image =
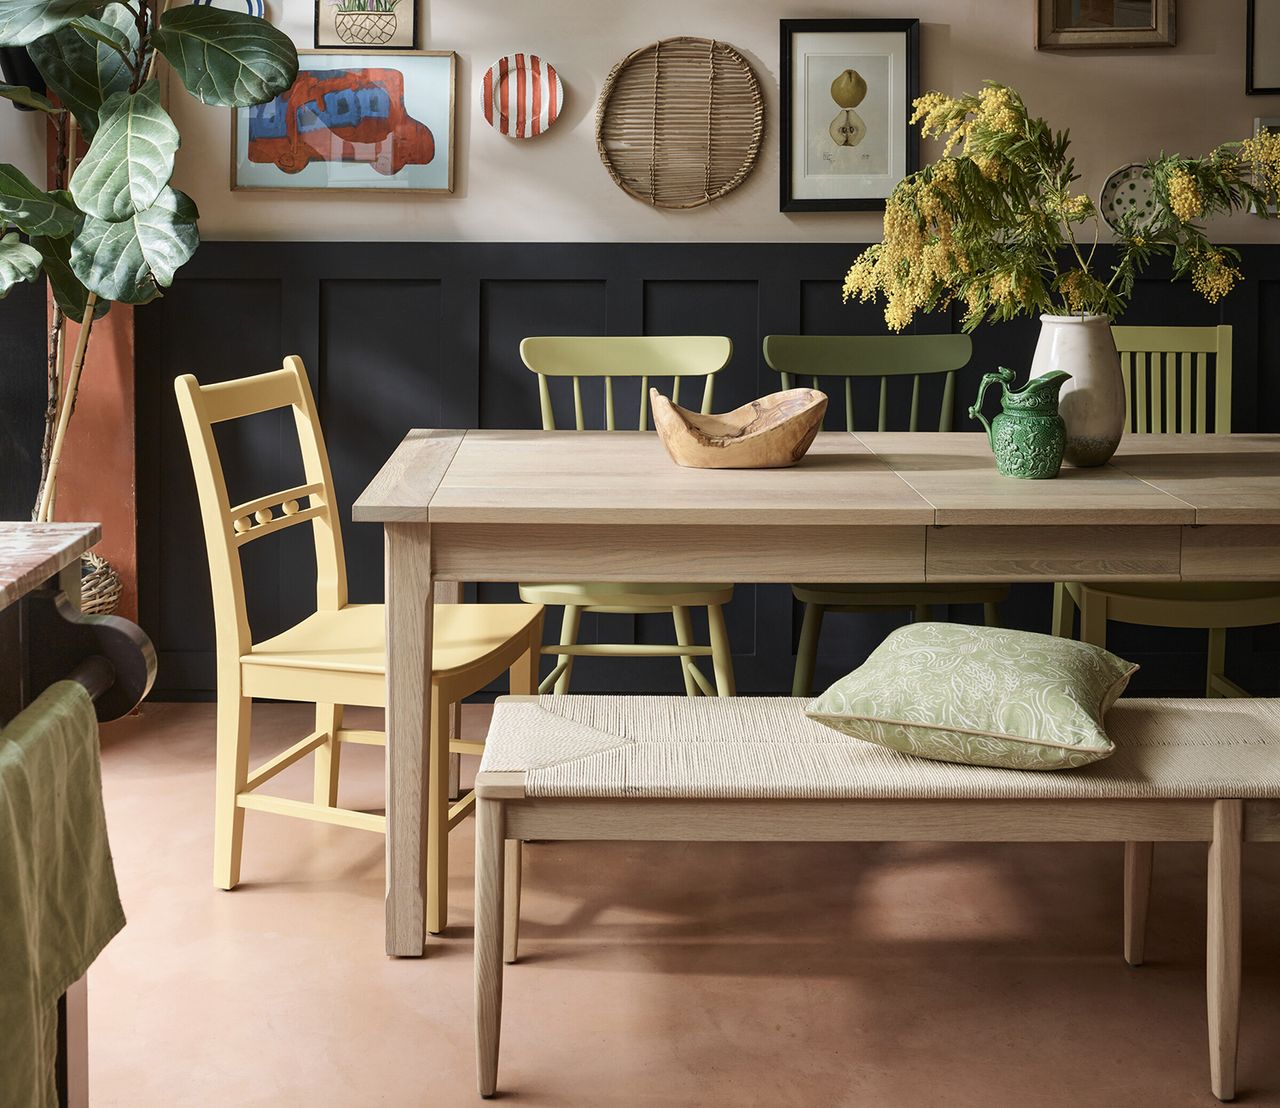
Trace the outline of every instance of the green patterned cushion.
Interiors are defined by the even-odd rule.
[[[845,734],[906,753],[949,762],[1027,770],[1045,770],[1078,767],[1109,756],[1114,749],[1103,728],[1102,719],[1138,667],[1099,647],[1068,639],[1008,629],[922,622],[892,632],[862,666],[839,680],[807,707],[808,716]]]

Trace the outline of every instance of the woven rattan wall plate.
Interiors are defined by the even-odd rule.
[[[659,207],[682,209],[696,207],[725,195],[740,184],[752,169],[760,148],[764,126],[764,104],[758,80],[750,65],[732,46],[710,39],[678,36],[637,49],[616,65],[606,78],[597,109],[596,136],[600,156],[616,184],[636,198]]]

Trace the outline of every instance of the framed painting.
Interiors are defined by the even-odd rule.
[[[451,193],[454,187],[454,102],[456,54],[436,51],[299,51],[299,76],[292,88],[269,103],[233,112],[232,143],[232,188],[236,190],[331,190]]]
[[[383,50],[412,49],[417,48],[417,0],[315,0],[314,43],[318,49],[375,49]]]
[[[919,83],[919,21],[915,19],[799,19],[780,22],[780,209],[785,212],[879,210],[901,179],[918,168],[918,134],[909,122]]]
[[[1176,42],[1176,21],[1175,0],[1036,0],[1036,48],[1043,49],[1173,46]]]
[[[1280,0],[1248,0],[1246,34],[1246,95],[1269,95],[1280,94]]]

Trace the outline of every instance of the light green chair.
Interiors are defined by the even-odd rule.
[[[769,367],[780,373],[784,388],[795,387],[802,378],[832,395],[833,405],[842,399],[835,392],[843,391],[846,430],[855,432],[854,380],[861,378],[878,379],[877,431],[889,430],[889,400],[891,379],[911,378],[911,397],[907,431],[920,431],[922,378],[943,374],[941,408],[936,430],[952,431],[956,371],[968,364],[973,350],[970,336],[949,334],[917,336],[839,336],[771,335],[764,339],[764,357]],[[810,696],[822,624],[826,612],[861,613],[900,609],[913,610],[915,620],[928,619],[933,605],[983,604],[985,623],[998,626],[997,604],[1009,595],[1007,585],[826,584],[793,587],[793,595],[805,605],[791,695]],[[842,390],[823,388],[822,380],[842,381]]]
[[[1229,433],[1231,429],[1232,334],[1230,325],[1199,327],[1113,326],[1125,382],[1129,433]],[[1208,697],[1249,695],[1224,675],[1226,629],[1280,623],[1280,583],[1180,583],[1106,585],[1062,583],[1055,586],[1054,634],[1071,636],[1076,606],[1080,611],[1080,639],[1105,647],[1107,620],[1166,628],[1195,628],[1208,630],[1207,691]]]
[[[731,653],[722,608],[733,596],[733,584],[675,583],[559,583],[520,585],[520,596],[527,602],[564,608],[559,647],[545,647],[543,653],[556,655],[556,664],[540,686],[542,692],[568,693],[574,657],[679,657],[687,695],[731,695],[735,692]],[[575,430],[586,431],[582,380],[593,378],[603,380],[603,421],[606,432],[618,430],[614,379],[639,379],[639,416],[634,425],[638,431],[649,431],[648,386],[670,379],[672,400],[678,402],[683,381],[703,377],[701,412],[711,411],[715,374],[727,365],[732,353],[732,342],[723,336],[526,337],[519,348],[524,365],[537,374],[543,430],[557,430],[552,397],[552,379],[571,379]],[[631,614],[671,613],[676,644],[578,644],[580,619],[584,612]],[[710,645],[695,644],[691,608],[706,608]],[[711,657],[715,685],[702,673],[693,659]]]

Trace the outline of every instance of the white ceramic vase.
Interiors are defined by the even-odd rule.
[[[1041,315],[1042,327],[1030,370],[1032,378],[1058,369],[1072,375],[1061,389],[1059,409],[1066,427],[1065,460],[1076,467],[1098,466],[1109,460],[1121,442],[1126,420],[1126,400],[1118,356],[1108,317],[1101,315]]]

